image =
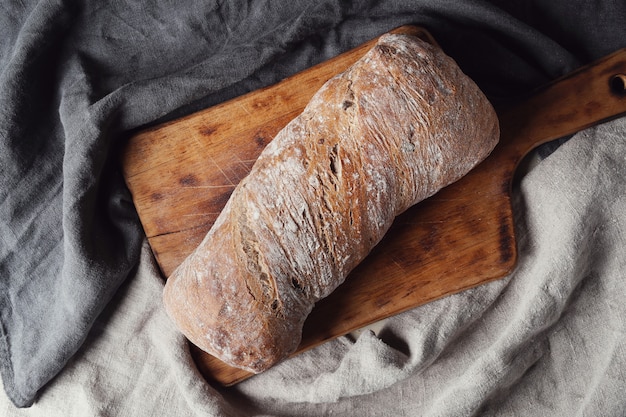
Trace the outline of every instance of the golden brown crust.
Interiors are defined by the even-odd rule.
[[[262,153],[251,172],[236,189],[213,227],[199,246],[169,278],[163,295],[168,312],[183,332],[196,345],[231,365],[255,372],[263,371],[292,353],[300,342],[303,323],[316,301],[330,294],[382,238],[397,215],[464,175],[491,152],[499,137],[498,121],[493,108],[474,83],[459,70],[454,61],[432,46],[416,38],[404,35],[384,35],[369,53],[345,72],[328,81],[312,99],[303,112],[281,131]]]

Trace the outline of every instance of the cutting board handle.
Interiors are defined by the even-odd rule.
[[[604,121],[616,118],[626,113],[626,47],[577,70],[532,93],[530,97],[516,105],[499,111],[499,117],[502,128],[501,146],[495,151],[506,153],[509,158],[513,158],[516,162],[512,165],[514,171],[519,163],[531,150],[544,143],[570,135]]]

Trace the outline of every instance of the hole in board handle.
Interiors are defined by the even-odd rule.
[[[615,74],[610,78],[609,82],[611,90],[615,93],[621,95],[626,95],[626,74]]]

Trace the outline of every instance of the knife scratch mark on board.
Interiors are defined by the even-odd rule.
[[[390,259],[392,260],[393,264],[397,266],[403,273],[408,273],[408,272],[404,266],[396,259],[392,256]]]
[[[238,164],[242,166],[246,171],[248,171],[252,168],[248,164],[237,155],[236,154],[234,155],[236,159]],[[252,162],[254,162],[253,160]]]
[[[219,165],[211,155],[207,154],[206,157],[211,161],[224,177],[227,181],[229,185],[234,187],[236,185]]]
[[[238,102],[238,107],[239,107],[247,114],[251,116],[252,114],[242,103]]]
[[[232,182],[232,181],[222,169],[212,156],[208,153],[206,153],[205,157],[206,157],[211,161],[224,177],[227,181],[229,185],[233,186],[237,185]],[[205,147],[205,144],[198,139],[197,137],[192,135],[192,137],[194,141],[202,151]]]

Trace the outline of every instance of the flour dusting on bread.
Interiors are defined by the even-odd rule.
[[[397,215],[463,176],[491,152],[499,138],[498,120],[492,106],[479,89],[441,50],[415,37],[404,35],[384,35],[364,57],[343,73],[332,78],[316,93],[302,113],[281,130],[260,156],[247,177],[237,186],[215,224],[199,246],[168,279],[163,296],[167,311],[186,336],[197,346],[231,365],[253,372],[261,372],[290,355],[300,343],[303,323],[316,302],[329,295],[366,256],[385,234]]]

